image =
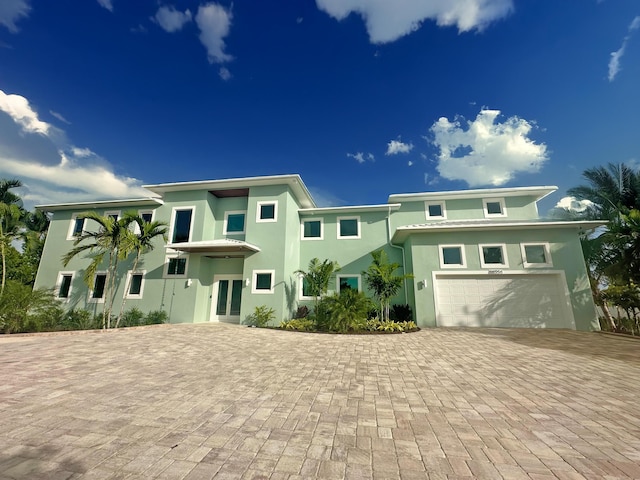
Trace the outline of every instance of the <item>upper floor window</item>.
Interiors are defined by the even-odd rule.
[[[84,229],[85,222],[85,218],[80,217],[81,214],[73,214],[68,232],[67,239],[72,240],[81,235]]]
[[[100,303],[104,302],[107,277],[107,272],[97,272],[94,278],[94,284],[92,288],[89,293],[89,302],[96,303]]]
[[[302,239],[314,239],[319,240],[323,239],[323,223],[322,219],[318,218],[306,220],[302,220]]]
[[[446,215],[445,202],[425,202],[425,208],[427,220],[432,219],[446,219]]]
[[[170,238],[172,243],[180,243],[189,242],[191,239],[194,207],[186,207],[182,208],[174,208],[172,214],[171,231]]]
[[[74,274],[74,272],[60,272],[56,286],[56,297],[59,299],[68,301],[70,297],[71,293],[72,282]]]
[[[464,245],[440,245],[439,248],[440,264],[441,268],[462,268],[466,267],[466,260],[465,256]]]
[[[246,211],[229,211],[225,213],[223,230],[223,234],[241,234],[245,233],[245,221]]]
[[[105,217],[108,217],[112,219],[116,222],[119,220],[121,213],[121,212],[117,210],[113,210],[111,211],[105,211],[104,214]]]
[[[138,212],[138,214],[145,222],[150,223],[153,221],[154,214],[154,210],[142,210]]]
[[[506,254],[506,245],[502,244],[494,244],[490,245],[486,244],[481,244],[479,247],[481,267],[485,268],[508,267],[508,264]]]
[[[262,202],[257,202],[257,215],[256,222],[277,222],[277,211],[278,203],[275,201],[264,201]]]
[[[361,238],[360,231],[360,217],[338,217],[337,220],[338,227],[337,238],[342,239],[347,239],[351,238],[356,239]]]
[[[552,262],[548,243],[521,243],[521,249],[524,267],[547,267],[552,266]]]
[[[499,217],[507,217],[507,212],[504,199],[502,198],[493,198],[491,199],[483,199],[483,205],[484,215],[486,218]]]

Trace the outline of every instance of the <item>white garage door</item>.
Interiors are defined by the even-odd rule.
[[[572,312],[567,303],[567,292],[563,277],[555,274],[535,274],[507,275],[437,275],[435,282],[435,294],[437,325],[442,326],[518,327],[535,328],[567,328],[576,329]]]

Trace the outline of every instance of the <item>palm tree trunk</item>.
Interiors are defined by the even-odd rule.
[[[107,322],[108,328],[111,328],[111,316],[113,308],[115,293],[115,288],[117,269],[118,261],[117,252],[114,252],[113,255],[114,259],[112,267],[111,266],[112,270],[107,283],[108,287],[108,294],[106,299],[105,299],[108,303],[108,315]]]
[[[132,269],[132,275],[128,276],[125,282],[125,287],[123,300],[121,306],[117,320],[114,328],[118,328],[122,318],[124,311],[126,303],[128,293],[134,273],[136,272],[139,261],[140,256],[140,252],[138,252],[135,259]]]
[[[4,292],[6,281],[6,258],[5,245],[3,240],[0,240],[0,254],[2,258],[2,280],[0,290],[0,298],[2,297]],[[1,231],[0,229],[0,233],[1,235]]]

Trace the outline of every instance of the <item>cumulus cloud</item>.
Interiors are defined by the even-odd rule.
[[[221,67],[219,71],[219,75],[223,80],[228,81],[232,76],[231,72],[225,67]]]
[[[567,210],[571,212],[578,213],[582,213],[594,206],[593,202],[587,199],[579,200],[572,196],[567,196],[560,199],[554,207],[557,208]]]
[[[104,8],[112,12],[113,12],[113,7],[112,0],[97,0],[98,3]]]
[[[15,94],[7,94],[0,89],[0,110],[9,115],[15,123],[19,125],[24,133],[38,133],[47,136],[51,129],[51,125],[39,119],[26,98]]]
[[[627,34],[624,39],[620,48],[610,54],[610,58],[608,66],[608,78],[609,82],[613,82],[621,69],[621,58],[623,57],[629,41],[634,31],[640,29],[640,16],[636,16],[629,25]]]
[[[413,144],[409,143],[404,143],[401,141],[393,140],[388,143],[388,147],[385,155],[395,155],[401,153],[408,153],[414,148]]]
[[[367,161],[374,162],[375,160],[375,156],[371,153],[357,152],[355,153],[347,153],[346,155],[347,157],[355,159],[358,163],[362,164],[366,162]]]
[[[394,1],[380,0],[316,0],[317,7],[339,21],[344,19],[352,13],[360,15],[364,20],[371,43],[381,44],[394,41],[419,29],[424,20],[431,20],[436,22],[438,26],[456,26],[460,32],[483,29],[491,23],[508,15],[513,9],[513,0],[442,0],[438,1],[416,0],[398,0]]]
[[[233,59],[233,57],[225,52],[226,45],[224,40],[230,32],[231,23],[233,18],[231,11],[226,9],[222,6],[212,2],[204,5],[199,6],[195,19],[197,25],[200,30],[199,38],[201,42],[207,50],[209,63],[224,63]]]
[[[443,178],[450,180],[463,180],[470,186],[481,186],[486,185],[499,186],[511,181],[518,172],[534,173],[540,170],[548,158],[546,144],[537,144],[528,137],[534,125],[526,120],[513,116],[501,123],[496,121],[501,111],[496,110],[482,109],[474,121],[467,121],[465,129],[460,118],[451,121],[443,117],[433,124],[430,131],[433,136],[433,143],[439,150],[437,170]]]
[[[178,31],[182,29],[184,25],[192,20],[192,14],[188,9],[183,12],[178,11],[172,6],[161,6],[152,19],[154,21],[162,28],[166,31],[170,33]]]
[[[28,0],[2,0],[0,3],[0,24],[6,27],[10,32],[15,33],[19,30],[16,24],[21,18],[26,18],[30,11],[30,6]]]

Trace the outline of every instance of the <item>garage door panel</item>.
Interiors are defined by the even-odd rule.
[[[529,275],[506,275],[498,277],[491,277],[482,275],[462,275],[447,277],[436,277],[436,303],[437,325],[442,326],[526,327],[575,328],[571,311],[567,306],[563,281],[560,275],[546,274],[533,274]]]

